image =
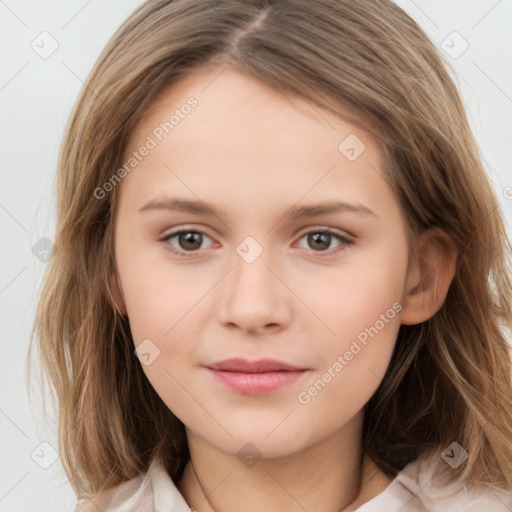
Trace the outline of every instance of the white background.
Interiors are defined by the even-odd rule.
[[[25,382],[25,357],[44,263],[32,253],[32,247],[44,236],[53,241],[55,196],[54,189],[57,158],[65,123],[84,80],[103,47],[119,25],[141,2],[137,0],[112,0],[108,2],[51,0],[46,2],[0,0],[0,106],[1,110],[0,137],[1,172],[0,201],[1,262],[0,267],[0,512],[37,511],[68,512],[75,508],[75,498],[58,459],[46,469],[39,466],[52,461],[52,447],[57,448],[55,427],[44,423],[38,403],[29,404]],[[399,4],[420,23],[438,47],[454,46],[452,52],[462,48],[458,36],[446,38],[455,30],[470,46],[457,59],[446,55],[456,72],[456,82],[466,104],[471,124],[484,155],[486,167],[500,199],[509,232],[512,218],[512,194],[507,196],[505,189],[512,186],[512,173],[507,152],[512,141],[512,2],[508,0],[429,0],[399,0]],[[42,59],[30,46],[45,30],[58,42],[58,48],[48,59]]]

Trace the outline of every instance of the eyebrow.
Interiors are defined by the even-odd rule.
[[[299,207],[293,207],[288,213],[292,219],[300,219],[335,213],[350,212],[377,217],[375,213],[366,206],[359,204],[352,204],[341,201],[332,201],[330,202],[304,205]],[[162,198],[164,199],[151,200],[139,209],[140,212],[159,210],[179,211],[199,215],[203,214],[226,215],[224,211],[218,211],[211,205],[202,201],[198,201],[179,198]]]

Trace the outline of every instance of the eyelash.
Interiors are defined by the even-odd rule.
[[[316,253],[321,257],[327,257],[332,256],[348,249],[346,247],[352,245],[354,241],[330,229],[318,229],[314,230],[311,230],[302,234],[299,239],[300,240],[306,236],[312,234],[328,234],[340,241],[341,245],[333,250],[323,251],[311,251]],[[195,233],[205,235],[209,238],[207,234],[202,231],[183,228],[172,232],[159,240],[166,245],[166,249],[172,253],[184,258],[190,258],[195,256],[201,250],[189,251],[178,250],[169,243],[171,239],[183,233]]]

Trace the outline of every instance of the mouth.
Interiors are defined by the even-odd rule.
[[[206,366],[216,381],[219,382],[230,389],[245,394],[256,395],[270,393],[291,385],[303,376],[310,369],[294,366],[280,361],[269,359],[263,359],[256,361],[251,361],[235,358],[237,359],[230,359],[211,364]]]

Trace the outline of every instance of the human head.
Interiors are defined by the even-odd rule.
[[[365,448],[382,468],[398,470],[424,450],[458,439],[472,448],[466,476],[477,473],[485,454],[477,453],[475,439],[483,424],[485,406],[478,394],[490,385],[485,375],[504,375],[505,348],[496,326],[500,310],[509,312],[509,282],[499,281],[504,265],[505,232],[458,94],[434,46],[415,22],[392,2],[325,2],[149,2],[142,5],[118,30],[92,70],[69,124],[59,163],[58,228],[40,315],[40,328],[48,364],[60,397],[62,427],[66,432],[76,420],[68,438],[61,441],[63,454],[77,454],[73,475],[88,474],[92,490],[124,478],[147,465],[151,453],[158,449],[179,457],[173,475],[178,475],[187,456],[182,427],[151,388],[133,352],[128,322],[117,308],[110,285],[114,265],[114,225],[119,185],[99,200],[95,192],[124,164],[129,138],[159,92],[195,70],[230,65],[274,89],[309,100],[311,104],[335,112],[351,110],[351,120],[360,124],[381,143],[383,167],[406,220],[411,262],[422,255],[414,251],[421,234],[432,228],[441,228],[455,244],[457,267],[443,306],[428,320],[401,326],[388,373],[365,409]],[[105,482],[107,461],[98,448],[109,438],[111,456],[119,473]],[[70,355],[73,379],[67,382],[66,353]],[[492,466],[500,454],[490,453],[485,468]],[[131,422],[122,425],[123,411],[130,411]],[[468,415],[468,409],[481,410],[482,417]],[[488,276],[497,279],[495,297]],[[151,434],[141,440],[136,434],[143,429]],[[458,427],[461,416],[465,418],[465,429]],[[489,307],[497,317],[489,321]],[[111,396],[105,396],[104,389],[114,390]],[[60,363],[51,363],[52,353]],[[445,415],[449,403],[452,415]],[[468,317],[475,322],[469,329]]]
[[[427,320],[441,308],[455,268],[454,254],[448,256],[430,231],[421,239],[422,262],[410,264],[406,223],[392,188],[383,176],[380,146],[369,133],[326,110],[312,109],[307,102],[282,94],[243,73],[227,68],[195,73],[170,86],[149,109],[133,133],[126,154],[131,155],[148,142],[152,148],[118,186],[115,219],[115,266],[112,276],[115,300],[129,320],[132,338],[140,354],[146,354],[143,369],[155,390],[173,413],[209,446],[235,456],[247,443],[269,460],[300,452],[326,439],[348,439],[354,447],[362,429],[362,410],[377,388],[387,369],[401,322],[414,324]],[[205,366],[230,358],[278,360],[308,370],[299,381],[265,397],[236,393],[215,381]],[[321,215],[297,217],[292,209],[338,201],[351,205],[352,210]],[[155,137],[167,118],[193,99],[196,104],[167,137]],[[171,211],[166,207],[172,198],[197,202],[207,212]],[[185,227],[202,235],[186,253],[175,232]],[[321,232],[324,225],[334,233],[331,241],[305,241],[307,234]],[[347,139],[358,153],[344,153]],[[316,383],[328,371],[329,386]],[[338,232],[344,238],[340,244],[335,237]]]

